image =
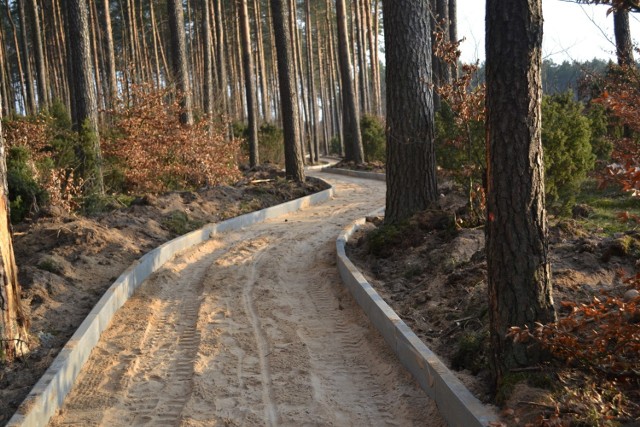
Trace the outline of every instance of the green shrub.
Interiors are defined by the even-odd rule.
[[[333,136],[330,140],[329,146],[330,152],[330,154],[338,156],[342,156],[342,145],[339,136]]]
[[[455,177],[458,182],[466,184],[470,176],[476,182],[482,182],[482,175],[486,162],[484,121],[477,121],[461,122],[457,120],[453,111],[447,103],[442,103],[441,108],[436,114],[435,121],[436,151],[437,164]]]
[[[360,122],[360,127],[364,152],[366,162],[378,161],[385,162],[386,160],[386,146],[385,125],[381,118],[371,115],[363,115]]]
[[[595,160],[591,144],[591,122],[583,113],[583,105],[574,100],[571,91],[563,94],[543,97],[542,106],[542,141],[544,148],[545,178],[545,187],[548,200],[551,206],[556,205],[563,212],[567,212],[589,171],[593,169]]]
[[[273,163],[279,165],[284,165],[284,138],[282,129],[272,124],[265,123],[260,126],[258,136],[259,143],[260,157],[262,163],[267,162]]]
[[[608,161],[610,159],[613,148],[613,144],[608,136],[608,119],[606,113],[605,107],[599,104],[592,103],[589,107],[586,113],[587,117],[590,119],[591,129],[591,141],[592,151],[598,160]]]
[[[11,214],[11,223],[17,223],[23,221],[27,216],[47,203],[48,199],[48,194],[38,183],[35,178],[37,170],[28,148],[24,146],[13,146],[8,150],[7,163],[7,176]]]

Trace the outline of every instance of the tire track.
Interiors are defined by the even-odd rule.
[[[276,426],[444,425],[434,405],[413,382],[342,285],[336,269],[334,241],[341,228],[355,218],[363,216],[383,203],[384,191],[383,183],[341,177],[336,180],[337,198],[322,205],[221,236],[177,257],[146,283],[120,311],[117,321],[106,331],[62,411],[51,425],[153,426],[160,425],[185,426]]]

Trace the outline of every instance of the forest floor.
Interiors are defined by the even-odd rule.
[[[35,220],[14,226],[14,249],[18,267],[24,308],[31,323],[30,354],[11,364],[0,364],[0,425],[4,425],[70,337],[114,280],[134,261],[150,250],[173,238],[198,228],[207,223],[216,222],[287,201],[325,189],[325,184],[312,179],[300,186],[284,180],[283,173],[272,167],[263,167],[248,173],[236,185],[215,187],[194,191],[172,192],[155,196],[150,195],[134,200],[130,206],[92,217],[50,213]]]
[[[439,187],[442,194],[437,207],[418,214],[399,227],[383,226],[383,218],[371,218],[350,240],[347,250],[349,256],[383,297],[424,342],[447,364],[480,400],[500,405],[506,425],[563,425],[560,421],[578,423],[570,425],[637,425],[640,414],[640,393],[637,376],[629,382],[602,379],[562,362],[558,362],[513,374],[496,393],[491,387],[488,360],[490,354],[487,293],[487,272],[484,227],[462,228],[455,222],[468,214],[465,209],[466,198],[450,184]],[[572,308],[563,302],[590,303],[604,291],[621,299],[635,291],[624,279],[635,275],[640,266],[640,233],[637,225],[616,225],[625,231],[607,232],[579,215],[577,219],[550,217],[550,258],[552,267],[554,304],[560,317],[568,315]]]

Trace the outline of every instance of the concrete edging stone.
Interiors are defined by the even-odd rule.
[[[60,408],[88,357],[117,310],[130,298],[143,281],[177,253],[201,243],[222,232],[236,230],[313,205],[329,200],[334,194],[334,188],[331,186],[326,190],[281,204],[217,223],[207,225],[202,228],[171,240],[144,255],[125,270],[108,289],[66,344],[40,379],[35,385],[7,424],[8,427],[36,427],[46,425],[53,414]]]
[[[497,413],[490,407],[479,401],[447,367],[425,344],[383,299],[346,255],[345,246],[351,236],[367,221],[364,217],[352,223],[343,230],[336,240],[337,264],[342,280],[375,327],[381,334],[401,362],[422,388],[436,403],[440,413],[451,427],[464,427],[487,426],[499,420]],[[325,168],[324,172],[334,173],[367,179],[384,180],[384,174],[331,168]],[[383,214],[385,208],[381,208],[370,215],[377,216]]]

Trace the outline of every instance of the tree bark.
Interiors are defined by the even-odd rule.
[[[288,18],[285,14],[285,0],[270,0],[271,5],[276,49],[280,96],[280,103],[282,110],[282,117],[284,134],[285,154],[285,172],[288,179],[300,182],[305,181],[304,167],[300,142],[298,138],[299,134],[298,103],[294,76],[290,66],[291,62],[291,45]]]
[[[2,101],[0,98],[0,361],[11,361],[17,356],[21,356],[28,352],[27,342],[28,334],[28,321],[23,311],[20,299],[20,288],[17,278],[17,271],[12,244],[9,210],[5,141],[2,135],[2,125],[1,114]]]
[[[22,56],[20,52],[20,48],[18,40],[17,29],[11,13],[11,10],[7,1],[6,10],[6,14],[9,21],[12,29],[13,41],[14,48],[16,55],[16,60],[18,69],[18,73],[20,81],[21,96],[23,101],[23,106],[26,113],[28,110],[27,91],[25,82],[25,78],[23,70],[22,60]]]
[[[204,112],[209,116],[208,120],[210,120],[213,113],[213,50],[210,24],[211,14],[209,0],[205,0],[202,4],[203,10],[202,25],[203,40],[204,66],[203,99]]]
[[[488,268],[491,342],[493,351],[491,362],[495,380],[498,385],[512,368],[528,366],[542,361],[542,352],[531,344],[515,343],[505,336],[511,326],[534,326],[534,322],[546,323],[555,320],[548,249],[547,221],[545,207],[544,168],[541,138],[541,54],[543,21],[541,0],[521,0],[510,2],[487,0],[486,16],[487,140],[488,147],[486,249]]]
[[[192,97],[189,79],[189,72],[186,49],[186,40],[183,5],[181,0],[167,0],[170,34],[173,71],[173,76],[177,90],[180,92],[182,112],[180,118],[181,123],[188,125],[193,125]]]
[[[216,54],[218,63],[217,74],[218,72],[219,92],[221,97],[223,114],[228,115],[229,113],[228,100],[228,91],[227,66],[225,52],[224,48],[225,44],[225,31],[222,18],[222,1],[215,1],[215,10],[214,10],[216,25],[216,40],[217,38]]]
[[[239,8],[241,32],[243,62],[245,82],[245,89],[248,118],[248,130],[249,134],[248,141],[249,147],[250,167],[253,168],[259,164],[258,131],[258,123],[256,115],[256,85],[252,52],[251,43],[249,18],[248,13],[247,0],[239,0]]]
[[[25,0],[18,0],[18,5],[21,34],[21,44],[22,56],[24,60],[24,64],[25,80],[27,96],[27,114],[35,114],[37,110],[37,106],[35,97],[34,82],[30,59],[28,44],[27,23],[25,9]]]
[[[634,62],[633,45],[630,32],[629,13],[627,10],[619,10],[613,12],[614,20],[614,31],[616,46],[617,61],[620,66],[632,66]]]
[[[386,58],[387,104],[387,167],[386,171],[387,187],[385,223],[394,224],[407,218],[417,211],[426,209],[437,197],[436,169],[434,143],[434,116],[432,92],[429,85],[432,81],[431,66],[431,40],[429,6],[427,2],[417,2],[410,0],[388,0],[383,3]]]
[[[318,117],[317,103],[314,58],[312,23],[311,16],[311,0],[305,0],[305,20],[306,46],[308,69],[308,79],[310,126],[310,136],[313,142],[313,153],[310,153],[312,162],[318,162],[319,158]]]
[[[351,75],[352,75],[351,55],[349,45],[345,0],[336,0],[336,4],[338,35],[338,55],[342,88],[341,92],[343,109],[343,121],[342,125],[343,133],[343,140],[345,152],[345,160],[361,164],[364,160],[364,155],[360,130],[360,121],[354,86]]]
[[[72,116],[75,128],[81,135],[77,148],[77,154],[81,161],[80,172],[85,181],[85,189],[87,195],[104,194],[102,171],[102,159],[99,141],[98,124],[98,111],[93,67],[91,57],[91,40],[89,32],[89,14],[86,0],[67,0],[67,39],[69,44],[70,60],[69,84],[72,96]]]
[[[49,103],[49,88],[46,70],[45,59],[42,41],[42,32],[40,22],[37,0],[31,0],[30,5],[33,21],[33,41],[35,52],[36,73],[38,84],[38,95],[40,108],[46,108]]]

